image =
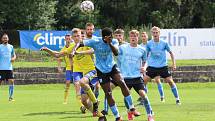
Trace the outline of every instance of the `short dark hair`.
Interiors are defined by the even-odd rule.
[[[113,34],[113,30],[110,28],[106,27],[102,29],[102,37],[109,36],[112,34]]]
[[[86,22],[85,28],[89,26],[94,26],[94,24],[89,22],[87,24]]]
[[[116,29],[114,32],[114,34],[124,34],[124,30],[122,29]]]
[[[0,38],[1,36],[1,38],[5,35],[9,36],[8,35],[6,32],[2,32],[4,33],[1,33]]]

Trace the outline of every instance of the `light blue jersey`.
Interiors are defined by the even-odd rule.
[[[166,42],[162,40],[158,41],[160,42],[156,42],[153,40],[151,40],[147,43],[146,48],[148,55],[149,53],[148,57],[147,62],[148,60],[147,64],[148,62],[148,66],[152,67],[159,68],[166,66],[167,66],[167,62],[166,51],[170,52],[171,50],[167,42]]]
[[[96,60],[95,64],[96,68],[100,70],[102,73],[106,73],[111,72],[112,68],[114,65],[115,64],[113,54],[111,49],[109,45],[103,41],[101,37],[96,37],[98,38],[91,39],[87,39],[83,41],[85,46],[88,46],[94,49],[95,57],[96,55]],[[116,39],[113,39],[112,42],[113,45],[118,48],[119,43],[118,42]]]
[[[146,44],[141,43],[140,46],[142,46],[145,50],[146,48]]]
[[[11,59],[14,55],[15,53],[12,45],[8,44],[4,45],[6,44],[0,44],[0,70],[10,70],[14,69],[12,67]]]
[[[124,44],[119,47],[119,51],[118,62],[119,65],[118,65],[123,76],[123,77],[128,79],[130,78],[134,78],[141,77],[141,75],[142,75],[140,71],[143,62],[146,61],[146,50],[142,47],[139,45],[136,47],[131,47],[130,44]]]

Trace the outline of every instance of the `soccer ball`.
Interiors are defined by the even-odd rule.
[[[93,11],[94,9],[94,5],[92,1],[86,0],[87,1],[83,1],[80,5],[80,8],[82,12],[88,13]]]

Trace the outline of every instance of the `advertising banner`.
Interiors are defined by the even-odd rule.
[[[215,59],[215,28],[210,28],[212,29],[162,29],[161,32],[161,38],[167,41],[169,44],[175,56],[175,59]],[[169,56],[168,56],[169,58],[171,57]]]
[[[55,50],[57,51],[64,47],[65,43],[64,38],[65,40],[65,35],[71,31],[19,31],[20,37],[20,42],[21,48],[24,48],[32,50],[38,50],[42,47],[45,46],[53,50]],[[100,36],[100,30],[96,30],[94,34],[96,36]]]

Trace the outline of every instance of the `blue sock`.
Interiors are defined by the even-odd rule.
[[[129,96],[124,97],[125,102],[125,106],[127,102],[129,109],[133,108],[133,103],[131,95],[127,95]]]
[[[115,117],[116,118],[120,117],[119,112],[115,103],[114,105],[110,107],[110,108],[112,112]]]
[[[108,105],[107,98],[105,96],[104,105],[104,109],[107,113],[108,112],[108,108],[109,110]]]
[[[127,109],[129,109],[129,105],[125,98],[124,97],[124,102]]]
[[[145,94],[146,93],[148,93],[148,89],[147,85],[144,84],[145,89],[144,87]]]
[[[152,115],[152,110],[148,97],[147,96],[143,99],[143,103],[146,111],[148,115]]]
[[[163,98],[164,96],[163,87],[162,83],[158,83],[158,85],[157,83],[158,89],[160,96],[161,97]]]
[[[173,93],[175,98],[178,99],[179,99],[178,91],[176,85],[174,84],[175,85],[171,88],[172,92]]]
[[[9,85],[9,98],[12,98],[14,90],[14,85]]]

